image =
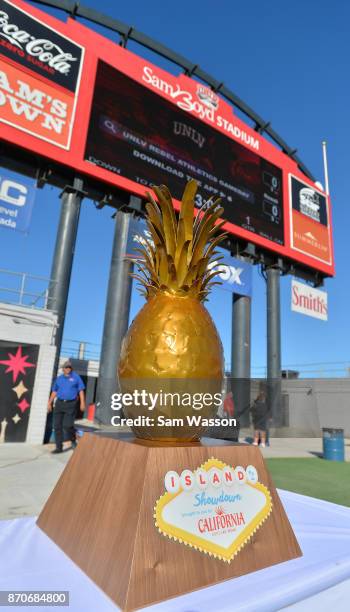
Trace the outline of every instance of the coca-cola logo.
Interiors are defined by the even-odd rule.
[[[29,55],[35,57],[41,62],[47,65],[63,75],[68,75],[71,69],[71,62],[75,62],[79,60],[70,53],[65,52],[59,45],[46,38],[37,38],[10,21],[9,15],[4,11],[0,11],[0,37],[5,38],[13,45],[25,52]]]

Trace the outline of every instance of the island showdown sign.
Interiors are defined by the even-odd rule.
[[[64,36],[6,0],[0,0],[0,121],[64,149],[69,150],[81,72],[84,49]]]
[[[213,457],[193,472],[185,468],[180,476],[176,471],[168,471],[165,476],[164,483],[166,491],[155,504],[154,512],[155,524],[161,534],[167,537],[225,562],[230,563],[237,553],[243,548],[272,512],[272,501],[270,491],[258,479],[258,473],[254,465],[232,467]]]

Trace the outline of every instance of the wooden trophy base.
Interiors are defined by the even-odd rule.
[[[282,562],[301,556],[301,551],[258,448],[214,439],[207,439],[195,444],[159,445],[140,441],[128,435],[101,433],[84,435],[39,517],[38,526],[124,611],[133,610]],[[221,559],[174,540],[159,532],[154,519],[155,504],[165,492],[164,477],[168,471],[196,470],[212,457],[231,466],[255,466],[261,483],[269,489],[272,501],[272,511],[229,563]]]

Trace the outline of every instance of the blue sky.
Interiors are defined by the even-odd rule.
[[[321,145],[322,139],[327,139],[335,242],[336,278],[326,281],[329,303],[329,322],[323,322],[290,311],[290,276],[281,279],[282,335],[282,360],[284,365],[335,362],[343,363],[313,368],[325,372],[332,369],[337,376],[350,361],[348,250],[350,219],[347,185],[350,165],[348,141],[349,121],[350,83],[347,77],[350,48],[348,29],[350,6],[346,0],[331,3],[325,0],[296,0],[292,3],[278,1],[234,3],[230,0],[170,3],[153,0],[121,3],[105,0],[83,0],[82,4],[96,9],[137,28],[198,64],[206,71],[221,80],[259,114],[271,122],[276,131],[292,146],[298,149],[298,154],[318,179],[324,182]],[[111,209],[96,211],[91,201],[85,200],[82,207],[64,337],[99,344],[101,340],[114,223]],[[38,192],[29,234],[25,236],[0,227],[1,268],[49,277],[58,219],[60,203],[57,190],[47,187]],[[252,358],[253,374],[262,373],[266,362],[266,307],[265,284],[255,268],[254,275],[252,314]],[[231,321],[231,295],[217,288],[210,299],[208,307],[217,325],[224,343],[226,360],[230,363]],[[131,317],[135,315],[141,304],[137,293],[133,291]]]

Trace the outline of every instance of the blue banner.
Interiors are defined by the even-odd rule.
[[[0,167],[0,227],[4,227],[23,232],[27,232],[30,224],[31,217],[36,190],[36,180],[18,173]]]
[[[213,261],[210,265],[210,269],[215,269],[219,270],[218,276],[222,283],[221,287],[233,293],[248,296],[252,296],[252,265],[242,260],[234,258],[228,255],[224,255],[224,259],[217,261]],[[140,258],[140,254],[135,249],[140,247],[147,240],[151,240],[151,235],[144,220],[140,218],[139,219],[133,218],[130,223],[126,252],[126,257],[135,260]]]
[[[252,265],[242,260],[226,255],[223,258],[217,262],[213,261],[210,265],[211,270],[219,270],[218,278],[222,281],[222,288],[236,294],[238,294],[251,297],[252,293]]]

